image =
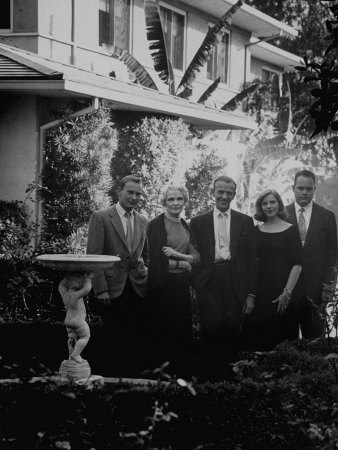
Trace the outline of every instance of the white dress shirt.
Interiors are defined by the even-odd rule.
[[[230,247],[230,230],[231,212],[230,208],[225,212],[220,212],[215,206],[213,213],[214,225],[215,247],[215,261],[226,260],[231,260]],[[227,243],[226,247],[221,250],[220,245],[219,232],[219,228],[220,224],[219,213],[224,217],[226,230],[226,243]]]
[[[307,232],[308,230],[312,212],[313,205],[313,201],[312,200],[309,204],[303,207],[299,205],[295,202],[295,210],[296,214],[297,222],[299,222],[299,216],[301,207],[302,208],[304,209],[303,214],[305,220],[306,230]]]
[[[116,209],[120,217],[123,227],[126,236],[127,232],[127,218],[125,214],[127,212],[119,203],[116,204]],[[132,210],[130,211],[131,217],[130,215],[132,229],[134,232],[134,210]]]

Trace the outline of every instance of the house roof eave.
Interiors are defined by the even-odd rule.
[[[244,3],[232,18],[232,23],[240,28],[249,31],[256,36],[269,36],[281,32],[284,36],[293,37],[297,36],[298,31],[292,27]],[[208,3],[204,0],[181,0],[185,3],[195,8],[219,18],[232,6],[238,1],[236,0],[208,0]]]
[[[124,90],[119,89],[120,82],[114,85],[114,80],[109,80],[112,82],[107,85],[97,84],[75,80],[34,80],[0,80],[0,91],[24,94],[32,94],[49,97],[59,97],[63,98],[72,97],[97,97],[108,101],[111,107],[117,110],[128,110],[166,114],[173,116],[180,117],[187,123],[198,129],[255,129],[256,125],[253,120],[243,115],[232,113],[222,111],[182,99],[154,91],[150,93],[149,91],[137,85],[128,85],[128,90]]]
[[[270,44],[266,42],[260,42],[251,46],[250,49],[251,53],[255,58],[263,60],[281,67],[286,70],[294,70],[294,67],[301,64],[301,57]]]

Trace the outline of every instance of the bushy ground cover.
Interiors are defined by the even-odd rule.
[[[336,360],[327,358],[327,341],[322,340],[311,343],[303,341],[282,344],[270,353],[242,353],[242,360],[235,365],[233,378],[217,383],[199,383],[193,380],[191,385],[178,380],[152,385],[133,386],[124,384],[107,384],[102,388],[89,390],[79,387],[59,384],[55,381],[31,382],[30,377],[39,373],[49,375],[54,371],[37,364],[31,373],[26,365],[23,371],[21,365],[9,364],[3,373],[21,376],[20,383],[0,384],[0,449],[48,449],[55,448],[78,449],[175,449],[179,450],[200,449],[282,450],[309,449],[335,449],[338,443],[336,428],[337,423],[338,383],[332,364]],[[57,361],[61,355],[54,351],[55,342],[50,342],[51,352]],[[331,341],[331,350],[338,351],[338,344]]]

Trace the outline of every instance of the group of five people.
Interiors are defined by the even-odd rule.
[[[213,182],[214,209],[192,218],[189,225],[180,215],[188,201],[188,192],[184,186],[171,185],[164,190],[161,201],[165,211],[150,222],[135,210],[142,193],[142,183],[140,177],[128,176],[121,181],[118,203],[107,209],[92,213],[89,225],[87,254],[119,255],[121,261],[112,268],[96,274],[92,281],[95,296],[102,305],[103,327],[106,345],[106,357],[114,359],[121,370],[120,375],[128,375],[168,360],[173,374],[188,377],[193,373],[202,379],[222,379],[229,362],[236,360],[239,349],[267,350],[286,339],[297,339],[300,328],[303,338],[322,337],[324,330],[324,321],[320,310],[325,294],[335,285],[337,256],[337,234],[335,214],[312,201],[316,187],[314,174],[306,169],[296,173],[293,189],[296,201],[285,208],[279,194],[273,190],[264,191],[257,200],[255,218],[260,224],[255,226],[251,217],[229,207],[236,194],[236,182],[228,176],[219,176]],[[192,291],[197,300],[200,329],[200,341],[197,359],[192,356],[192,335],[191,298]]]

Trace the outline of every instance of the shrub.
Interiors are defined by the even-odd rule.
[[[111,159],[117,146],[117,134],[110,120],[109,111],[105,109],[100,109],[87,115],[74,118],[66,117],[59,126],[50,130],[47,134],[44,152],[43,184],[47,190],[42,191],[42,196],[45,202],[43,213],[47,231],[55,236],[66,237],[84,225],[88,223],[91,212],[100,208],[109,206],[109,200],[108,193],[111,183],[109,170]]]
[[[186,186],[189,192],[189,204],[186,210],[187,218],[209,210],[213,204],[213,199],[211,193],[213,179],[225,169],[226,165],[226,160],[221,158],[217,155],[215,150],[209,150],[203,147],[196,156],[190,169],[188,169],[185,173]]]
[[[36,383],[24,381],[19,384],[0,385],[0,434],[2,438],[2,448],[60,448],[62,442],[70,448],[91,449],[154,449],[191,450],[195,449],[256,450],[291,450],[298,449],[311,450],[336,448],[338,420],[337,415],[337,395],[332,386],[334,379],[326,361],[320,356],[297,350],[297,345],[285,343],[273,352],[261,354],[248,354],[248,359],[238,363],[238,367],[246,367],[245,371],[239,370],[232,380],[216,383],[194,384],[195,396],[189,389],[183,388],[176,383],[136,386],[127,385],[122,382],[114,385],[106,384],[103,389],[88,391],[72,386],[59,385],[54,382]],[[154,417],[158,417],[149,442],[149,426],[154,423]]]
[[[174,181],[183,181],[182,160],[184,152],[192,149],[191,134],[187,125],[180,119],[174,119],[166,117],[141,117],[136,115],[133,123],[129,117],[116,119],[119,130],[119,147],[112,158],[111,167],[111,175],[113,183],[110,193],[112,200],[116,203],[119,181],[125,176],[130,174],[141,175],[143,182],[144,202],[140,206],[151,219],[163,210],[159,202],[160,194],[164,186]]]

